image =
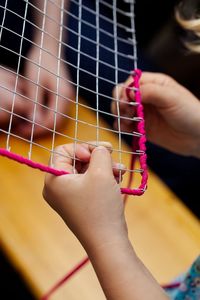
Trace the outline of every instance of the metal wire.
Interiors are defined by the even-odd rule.
[[[121,75],[127,77],[132,73],[120,62],[124,60],[132,64],[132,68],[137,68],[137,55],[134,16],[134,0],[120,0],[126,4],[126,10],[121,9],[117,0],[105,1],[101,0],[91,1],[91,7],[87,6],[84,0],[71,0],[70,5],[66,6],[65,0],[56,1],[50,0],[44,0],[42,8],[27,0],[23,0],[16,5],[24,4],[24,8],[21,14],[9,5],[9,0],[5,0],[5,5],[0,4],[0,23],[0,50],[8,56],[18,57],[16,68],[11,68],[6,62],[0,66],[0,71],[14,78],[13,90],[0,79],[0,116],[6,113],[7,119],[6,124],[0,124],[0,147],[4,146],[8,150],[12,150],[14,138],[28,146],[27,158],[34,159],[34,152],[37,147],[48,152],[52,158],[54,154],[64,155],[55,149],[57,137],[62,137],[74,144],[74,154],[77,143],[90,143],[86,140],[82,140],[79,136],[79,126],[84,125],[87,130],[95,130],[96,146],[101,141],[103,132],[110,132],[117,137],[118,145],[114,147],[113,152],[117,154],[118,163],[123,164],[124,155],[132,156],[132,154],[139,156],[144,152],[137,150],[133,152],[123,149],[123,137],[142,136],[135,130],[126,131],[122,129],[122,122],[136,123],[142,121],[134,113],[134,107],[138,104],[134,101],[127,103],[126,99],[121,99],[118,88],[115,97],[110,93],[105,92],[102,86],[110,86],[110,91],[119,84]],[[67,131],[60,130],[57,126],[58,121],[61,117],[72,122],[74,126],[74,133],[69,135]],[[18,88],[20,80],[35,87],[35,98],[33,99]],[[51,141],[49,146],[35,138],[35,132],[36,126],[48,134]],[[42,122],[38,122],[37,115],[41,109],[46,113],[51,113],[52,119],[52,126],[47,126]],[[15,120],[31,127],[29,138],[24,136],[15,129]],[[55,78],[56,85],[53,90],[48,83],[44,86],[40,81],[41,74],[44,70],[50,77]],[[27,113],[20,113],[16,108],[20,99],[32,106],[31,118]],[[48,55],[57,61],[57,67],[53,70],[42,64],[42,54]],[[24,65],[32,64],[38,71],[36,81],[26,76]],[[39,56],[37,60],[31,59],[24,50],[24,43],[29,43],[29,47],[38,49]],[[92,113],[97,117],[94,124],[80,118],[80,108]],[[48,107],[48,101],[39,98],[41,88],[48,94],[54,95],[54,106]],[[58,109],[61,101],[76,107],[73,115]],[[75,98],[68,97],[67,93],[61,94],[60,88],[61,84],[73,87],[75,94]],[[11,35],[20,41],[18,49],[12,45],[5,43],[6,35]],[[53,43],[58,45],[56,54],[44,44],[45,37],[51,39]],[[10,25],[8,15],[18,20],[22,26],[21,32]],[[117,119],[118,129],[114,129],[106,123],[101,122],[102,117],[109,119]],[[46,22],[50,22],[59,28],[59,35],[55,36],[53,32],[46,30]],[[56,9],[60,11],[59,18],[49,15],[47,10],[49,3]],[[60,69],[63,65],[70,70],[74,70],[75,76],[71,78],[63,75]],[[101,102],[108,103],[112,101],[116,103],[116,114],[105,108]],[[84,102],[80,99],[81,93],[90,93],[94,103]],[[34,10],[42,19],[39,25],[35,20],[29,17],[29,11]],[[27,31],[27,26],[31,27],[33,32],[40,32],[40,40],[35,40]],[[119,107],[123,104],[127,106],[128,111],[133,110],[133,114],[123,115]],[[6,106],[3,95],[7,94],[12,95],[11,106]],[[131,170],[127,168],[127,172],[143,173],[140,168]],[[92,89],[90,82],[84,83],[85,76],[91,79],[94,83]],[[68,35],[73,36],[76,42],[71,44],[67,39]],[[102,50],[113,58],[109,60],[102,56]],[[72,158],[75,170],[77,159],[75,153]],[[91,52],[84,48],[86,43],[91,48]],[[91,16],[91,21],[83,16],[87,14]],[[91,66],[85,66],[85,60],[90,62]],[[104,44],[104,39],[111,41]],[[72,59],[66,55],[70,52]],[[109,29],[103,28],[106,23]],[[72,21],[70,25],[68,21],[69,17]],[[121,83],[120,88],[126,88]],[[128,47],[131,51],[123,50]],[[127,22],[122,22],[123,17]],[[86,34],[86,29],[91,32]],[[70,9],[73,4],[74,10]]]

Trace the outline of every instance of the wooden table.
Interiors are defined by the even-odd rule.
[[[66,227],[63,222],[42,198],[41,192],[43,185],[44,174],[40,172],[1,157],[0,162],[1,169],[0,176],[0,228],[1,246],[12,263],[16,267],[30,287],[35,296],[39,298],[85,255],[84,251],[77,240]],[[143,197],[129,197],[126,209],[126,214],[130,238],[134,245],[138,254],[159,282],[166,282],[188,267],[200,251],[200,225],[198,221],[155,175],[151,171],[148,186],[148,190]],[[91,300],[105,299],[91,266],[89,264],[53,295],[50,299]],[[95,138],[93,130],[85,130],[85,125],[79,126],[79,138],[86,140],[91,140]],[[95,116],[84,109],[80,108],[79,117],[95,124]],[[49,155],[44,151],[35,149],[33,160],[39,160],[46,163]],[[18,141],[13,141],[11,150],[27,153],[27,145],[22,146]],[[110,140],[116,147],[117,141],[114,135],[106,131],[102,134],[101,139]],[[55,144],[62,144],[68,142],[64,137],[58,137]],[[69,121],[66,125],[65,131],[74,130],[74,125]],[[42,140],[43,145],[49,145],[50,138]],[[125,144],[123,149],[129,149]]]

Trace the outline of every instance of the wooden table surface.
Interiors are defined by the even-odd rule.
[[[44,176],[42,172],[21,165],[0,156],[0,230],[1,246],[12,263],[22,275],[34,294],[38,299],[56,283],[72,267],[84,257],[85,253],[79,243],[55,212],[46,204],[41,195]],[[129,197],[126,209],[126,214],[130,238],[135,247],[138,254],[159,282],[166,282],[187,268],[200,252],[200,223],[153,173],[149,172],[150,174],[147,191],[143,197]],[[91,266],[89,264],[53,295],[50,299],[91,300],[105,299]],[[93,129],[87,131],[83,123],[79,128],[79,138],[85,140],[95,140]],[[35,147],[33,160],[47,163],[49,153]],[[80,108],[79,117],[95,124],[95,116],[84,109]],[[16,140],[12,144],[12,151],[17,151],[26,155],[27,146]],[[110,140],[115,148],[118,142],[115,136],[108,131],[104,131],[101,136],[101,140]],[[74,125],[70,120],[66,125],[65,132],[74,131]],[[58,137],[55,144],[62,144],[69,141],[63,137]],[[50,137],[42,140],[42,144],[46,146],[50,145]],[[127,145],[122,146],[128,150]],[[136,185],[140,183],[137,178]]]

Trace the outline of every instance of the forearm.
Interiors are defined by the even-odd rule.
[[[130,300],[141,300],[145,299],[152,300],[167,300],[168,298],[155,280],[136,255],[128,239],[129,238],[112,238],[111,236],[110,241],[97,246],[93,244],[86,248],[87,251],[105,295],[108,300]]]
[[[59,42],[62,37],[60,33],[61,33],[62,24],[64,23],[64,19],[66,18],[66,14],[63,10],[69,4],[69,0],[50,0],[46,1],[36,0],[32,1],[36,9],[34,9],[34,14],[36,26],[36,29],[34,33],[34,42],[38,45],[40,45],[43,38],[43,46],[48,49],[57,50],[59,46]]]

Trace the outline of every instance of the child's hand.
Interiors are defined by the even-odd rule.
[[[115,177],[119,177],[119,171],[113,163],[109,151],[104,147],[100,146],[92,150],[89,145],[83,144],[77,144],[76,148],[71,144],[57,147],[56,151],[64,155],[55,155],[53,163],[56,168],[71,172],[73,171],[73,159],[74,153],[79,161],[76,168],[76,173],[74,174],[57,177],[47,174],[43,191],[43,196],[47,201],[58,213],[80,241],[88,254],[103,290],[107,299],[146,299],[155,300],[153,299],[167,300],[168,298],[158,284],[140,261],[130,243],[128,237],[126,224],[124,216],[124,204],[121,195],[119,186],[116,181]]]
[[[78,238],[85,248],[95,245],[108,242],[111,236],[120,236],[120,232],[127,234],[124,216],[124,206],[121,195],[120,188],[115,178],[119,178],[119,166],[112,162],[111,155],[105,147],[99,146],[92,151],[91,147],[86,144],[77,144],[75,150],[75,156],[79,161],[76,166],[76,173],[57,177],[50,175],[46,175],[44,190],[43,195],[46,200],[58,213],[63,219],[71,230]],[[62,153],[64,155],[54,155],[53,164],[55,168],[64,170],[71,173],[73,172],[73,166],[74,144],[68,144],[56,148],[56,152]],[[122,174],[125,172],[122,169]]]
[[[197,98],[185,88],[168,76],[161,74],[144,72],[140,82],[141,93],[145,111],[145,119],[147,138],[154,143],[174,152],[185,155],[189,155],[200,156],[200,104]],[[128,102],[125,91],[126,86],[131,82],[132,78],[129,78],[124,85],[119,85],[118,88],[119,99],[124,101],[120,105],[120,111],[123,116],[133,117],[134,111]],[[122,130],[130,132],[133,128],[133,122],[130,120],[122,120]],[[116,113],[116,107],[114,102],[112,106],[113,113]],[[134,101],[134,94],[132,91],[132,98]],[[116,88],[113,95],[116,96]],[[117,121],[115,121],[115,126],[117,125]]]
[[[11,70],[8,70],[3,67],[0,67],[0,83],[1,81],[0,88],[0,127],[8,127],[12,109],[14,114],[27,118],[28,112],[29,112],[30,104],[24,96],[23,98],[24,90],[24,81],[20,76],[17,78],[15,73]],[[14,115],[13,114],[12,126],[13,124],[15,128],[11,128],[16,131],[21,122],[23,124],[23,120],[18,117]],[[15,84],[16,86],[16,95],[14,95],[15,89]],[[13,101],[15,98],[14,105],[13,107]],[[17,86],[16,84],[17,81]]]
[[[33,46],[30,51],[25,67],[25,76],[27,77],[26,90],[27,97],[34,101],[37,101],[35,116],[35,122],[42,126],[35,125],[34,132],[34,136],[42,135],[48,133],[48,129],[54,129],[55,122],[56,120],[56,130],[58,130],[62,125],[65,118],[61,115],[68,113],[70,104],[74,97],[74,89],[70,82],[69,83],[70,77],[68,71],[61,60],[59,64],[58,51],[58,47],[52,46],[47,50],[41,50],[39,47]],[[30,135],[31,125],[21,128],[24,135]],[[33,104],[28,117],[32,120],[34,115],[35,106]],[[55,111],[57,112],[55,120]]]

